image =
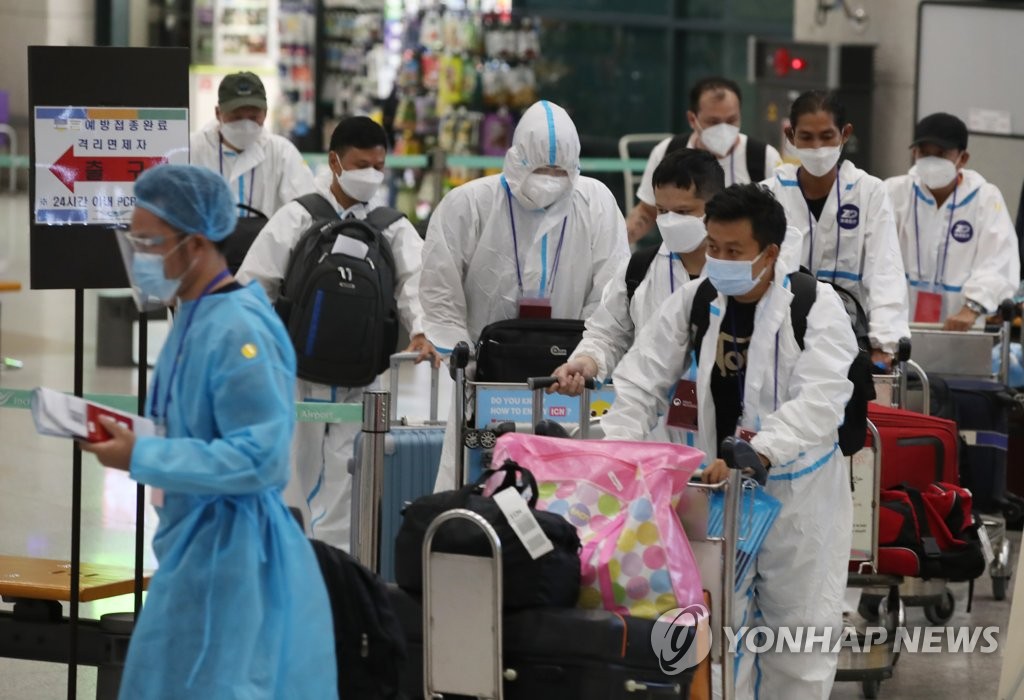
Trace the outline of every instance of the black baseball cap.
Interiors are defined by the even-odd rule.
[[[946,150],[966,150],[968,142],[968,131],[964,121],[953,115],[941,112],[932,114],[921,119],[915,127],[912,147],[924,144],[934,144]]]
[[[222,80],[218,89],[218,105],[222,112],[230,112],[242,107],[253,106],[262,109],[267,109],[266,89],[258,76],[250,72],[240,72],[225,76]]]

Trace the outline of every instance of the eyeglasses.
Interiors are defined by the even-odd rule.
[[[115,227],[115,231],[124,238],[126,242],[130,244],[134,250],[141,252],[148,251],[159,248],[168,242],[169,238],[164,235],[155,235],[143,234],[132,232],[126,224],[121,226]]]

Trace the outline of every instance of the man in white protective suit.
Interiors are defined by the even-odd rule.
[[[648,323],[613,375],[617,397],[602,423],[607,439],[643,440],[667,407],[669,390],[689,369],[692,349],[697,359],[696,414],[688,416],[698,430],[698,447],[706,452],[709,463],[703,474],[705,482],[721,482],[729,471],[717,455],[721,439],[734,434],[750,441],[768,470],[766,491],[782,503],[781,510],[740,593],[733,628],[814,626],[819,636],[828,627],[834,640],[840,638],[852,523],[852,504],[847,463],[837,445],[838,429],[853,388],[847,376],[858,347],[845,309],[835,289],[802,273],[787,276],[776,268],[787,225],[783,208],[762,185],[732,185],[707,203],[707,279],[690,282],[662,306],[658,317]],[[737,698],[828,699],[837,665],[837,655],[819,652],[791,654],[771,651],[755,656],[746,651],[741,637],[737,662]],[[810,296],[802,347],[795,334],[791,306],[796,294]],[[694,334],[703,316],[703,336]]]
[[[1020,279],[1020,262],[1016,233],[1002,194],[976,171],[966,168],[970,155],[967,150],[968,130],[963,121],[951,114],[937,113],[924,118],[916,125],[912,147],[915,164],[907,174],[885,180],[893,205],[909,287],[911,320],[923,323],[943,323],[945,330],[965,331],[996,310],[1003,299],[1013,296]]]
[[[256,210],[269,218],[285,204],[314,190],[313,174],[294,145],[287,138],[268,132],[264,127],[268,109],[266,90],[258,76],[248,71],[225,76],[219,87],[216,119],[192,135],[190,142],[190,163],[218,172],[228,184],[239,205]],[[253,214],[247,209],[240,209],[239,216]]]
[[[629,254],[623,217],[611,192],[601,182],[580,175],[580,142],[575,126],[565,109],[543,100],[528,108],[518,125],[501,174],[470,181],[447,194],[431,217],[424,248],[420,292],[427,338],[442,352],[450,351],[460,340],[473,344],[487,324],[518,317],[521,303],[549,305],[551,318],[584,319],[598,306],[603,288]],[[452,488],[458,434],[453,411],[449,421],[436,489]]]
[[[313,537],[348,551],[351,537],[352,476],[347,471],[360,425],[348,423],[297,423],[292,450],[292,476],[284,495],[287,503],[303,512],[305,525]],[[317,180],[314,191],[320,195],[329,209],[341,219],[354,218],[372,223],[378,211],[371,204],[383,182],[388,140],[383,127],[366,117],[349,117],[339,122],[332,135],[328,154],[330,170]],[[272,301],[277,301],[294,250],[315,219],[300,201],[292,201],[271,218],[252,245],[236,277],[245,282],[259,281]],[[423,314],[418,295],[422,241],[410,221],[396,212],[391,224],[379,230],[395,261],[394,295],[399,316],[412,341],[407,351],[419,352],[418,361],[437,357],[423,333]],[[364,387],[331,386],[299,378],[296,385],[298,402],[361,403],[363,392],[377,383]]]

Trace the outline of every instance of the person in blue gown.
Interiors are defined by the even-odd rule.
[[[258,284],[241,287],[228,273],[218,245],[236,226],[235,205],[225,183],[214,173],[192,166],[162,165],[142,173],[135,184],[136,203],[129,232],[119,234],[136,297],[179,303],[175,321],[155,368],[146,412],[157,425],[157,436],[141,437],[109,420],[103,423],[113,439],[84,447],[105,466],[127,470],[135,481],[152,487],[160,522],[152,544],[159,563],[130,642],[120,693],[122,700],[201,698],[205,700],[287,698],[324,700],[337,697],[337,671],[330,603],[313,550],[281,499],[289,475],[288,452],[294,425],[295,355],[285,330]]]

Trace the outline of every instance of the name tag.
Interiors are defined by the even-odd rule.
[[[524,297],[519,300],[518,313],[518,318],[523,319],[548,319],[552,318],[552,308],[550,299],[542,297]]]
[[[666,420],[667,425],[672,427],[690,431],[698,431],[698,411],[696,382],[690,380],[680,380],[677,384],[671,400]]]
[[[914,318],[914,323],[937,323],[941,321],[941,317],[943,302],[943,298],[941,294],[933,292],[919,291],[917,297]]]

